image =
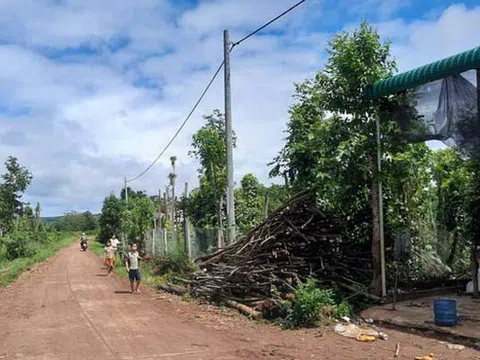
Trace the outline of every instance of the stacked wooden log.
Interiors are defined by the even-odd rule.
[[[232,301],[254,307],[259,304],[265,304],[265,300],[274,301],[279,293],[285,298],[297,285],[311,276],[327,287],[335,283],[350,292],[361,293],[367,292],[359,282],[371,278],[370,261],[369,255],[356,250],[353,241],[339,229],[330,216],[317,207],[313,198],[306,191],[296,195],[281,208],[250,232],[247,236],[211,255],[196,260],[200,270],[194,273],[190,283],[190,291],[196,296]]]

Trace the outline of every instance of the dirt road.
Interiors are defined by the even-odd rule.
[[[448,349],[437,341],[387,330],[390,340],[366,344],[328,333],[322,336],[316,330],[302,331],[285,331],[273,326],[253,323],[232,312],[226,311],[222,312],[213,307],[184,302],[170,295],[158,295],[148,291],[136,296],[127,293],[128,285],[124,280],[115,277],[107,278],[100,259],[90,252],[81,253],[76,245],[61,251],[57,257],[35,269],[8,288],[0,291],[0,359],[35,359],[56,360],[117,359],[121,360],[176,359],[192,360],[231,359],[333,359],[393,359],[395,344],[400,341],[401,349],[399,360],[434,352],[437,359],[480,359],[480,353],[470,349],[457,352]]]

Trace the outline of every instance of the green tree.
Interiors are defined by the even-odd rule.
[[[17,158],[10,155],[5,162],[6,173],[1,176],[3,182],[0,186],[0,227],[3,229],[8,231],[12,229],[13,225],[13,221],[16,215],[22,215],[23,207],[21,200],[23,194],[30,184],[33,178],[31,172],[26,168],[20,165]]]
[[[143,248],[144,247],[143,240],[144,234],[153,227],[153,217],[156,212],[156,208],[150,197],[140,197],[129,200],[128,206],[123,206],[121,211],[120,220],[120,225],[119,230],[127,235],[129,243],[135,242],[137,238],[140,238],[141,242],[139,246]]]
[[[56,225],[57,229],[60,231],[75,231],[75,230],[79,231],[82,226],[81,224],[80,217],[78,213],[74,211],[69,211],[71,212],[65,212]]]
[[[133,218],[134,224],[135,237],[141,237],[143,240],[143,236],[153,225],[153,217],[155,214],[156,210],[155,206],[151,200],[147,197],[139,198],[134,200],[131,206],[131,210]]]
[[[32,208],[29,204],[22,204],[22,217],[29,218],[29,219],[33,219],[34,217],[34,212]]]
[[[263,189],[264,207],[265,205],[265,200],[267,203],[267,215],[271,214],[283,205],[288,199],[290,194],[288,188],[283,185],[273,184],[268,187],[264,187]]]
[[[99,220],[99,224],[100,228],[99,233],[99,238],[100,242],[104,243],[111,238],[112,234],[118,234],[121,227],[121,221],[122,217],[123,205],[122,201],[119,199],[112,193],[104,199],[102,210]]]
[[[472,188],[474,178],[474,174],[466,161],[461,158],[461,154],[453,149],[446,149],[435,152],[435,162],[433,176],[437,188],[438,204],[437,218],[438,224],[438,235],[440,247],[439,251],[443,255],[447,265],[452,266],[460,245],[468,245],[461,239],[466,239],[465,234],[468,215],[469,195]]]
[[[97,220],[90,211],[79,213],[75,211],[71,211],[65,213],[57,223],[56,228],[61,231],[92,231],[97,229],[98,225]]]
[[[471,243],[476,245],[480,245],[480,159],[472,159],[469,164],[469,168],[473,175],[471,184],[468,195],[469,200],[468,203],[468,221],[467,225],[468,233],[468,237]]]
[[[82,215],[84,219],[83,231],[91,231],[96,230],[98,226],[98,222],[94,215],[89,211],[85,211]]]
[[[36,203],[35,212],[35,217],[36,219],[40,219],[41,217],[41,207],[39,202]]]
[[[187,213],[190,217],[194,226],[198,228],[213,228],[219,225],[219,222],[223,222],[224,212],[223,206],[221,210],[222,218],[218,218],[218,208],[216,193],[208,180],[204,178],[200,178],[200,185],[191,191],[189,198],[186,202],[186,207]]]
[[[319,203],[323,206],[337,211],[361,242],[367,242],[372,239],[371,247],[373,272],[372,288],[378,293],[381,289],[378,214],[377,207],[379,194],[376,184],[380,175],[376,170],[376,118],[381,120],[384,159],[403,150],[406,146],[400,139],[399,128],[387,114],[399,100],[395,98],[388,98],[380,103],[366,99],[365,91],[368,86],[376,81],[391,76],[396,70],[395,62],[390,56],[389,43],[382,43],[379,34],[365,22],[352,33],[343,32],[334,37],[327,49],[329,56],[325,69],[319,72],[314,79],[297,86],[297,104],[292,107],[286,145],[275,162],[276,166],[272,170],[272,175],[284,175],[289,185],[295,188],[312,188],[317,192]]]
[[[245,234],[263,220],[263,208],[262,210],[264,187],[253,174],[246,174],[241,181],[241,188],[235,190],[236,220],[236,224],[241,234]]]
[[[127,187],[128,199],[128,200],[138,198],[148,197],[147,196],[145,192],[146,191],[139,191],[141,190],[136,191],[129,187]],[[125,188],[122,188],[120,192],[120,198],[121,200],[125,201]]]
[[[224,115],[219,110],[215,110],[213,114],[203,117],[206,123],[193,135],[192,142],[192,149],[189,154],[199,161],[200,166],[198,170],[200,184],[198,188],[193,190],[188,203],[189,212],[193,222],[198,227],[221,227],[222,222],[225,211],[224,204],[224,195],[226,191],[226,136]]]

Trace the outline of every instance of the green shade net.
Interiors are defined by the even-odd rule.
[[[476,69],[434,81],[428,83],[409,90],[403,93],[404,102],[395,109],[394,116],[408,142],[420,142],[432,140],[441,140],[448,146],[459,148],[467,156],[480,158],[480,122],[477,104]]]

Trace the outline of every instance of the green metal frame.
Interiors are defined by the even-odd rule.
[[[366,96],[370,99],[377,99],[384,96],[394,94],[405,90],[414,88],[423,84],[461,73],[472,69],[476,69],[480,68],[480,46],[464,52],[417,68],[374,83],[373,85],[366,89]]]

